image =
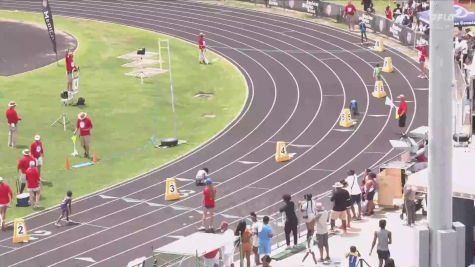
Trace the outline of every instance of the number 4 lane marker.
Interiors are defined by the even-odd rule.
[[[96,262],[93,258],[89,257],[78,257],[73,259],[89,262],[92,263],[96,263]]]

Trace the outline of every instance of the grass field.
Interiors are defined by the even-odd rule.
[[[0,103],[5,109],[9,100],[17,101],[17,111],[23,119],[19,126],[18,149],[7,148],[7,127],[5,122],[0,127],[0,139],[5,144],[0,146],[0,173],[13,188],[17,177],[16,164],[21,155],[21,150],[30,144],[35,134],[41,134],[45,149],[45,164],[42,177],[53,184],[43,188],[41,206],[50,207],[59,204],[67,190],[72,190],[76,197],[107,187],[157,167],[189,152],[222,130],[241,110],[246,98],[246,86],[242,75],[227,61],[221,58],[209,66],[198,65],[196,45],[150,32],[118,25],[55,16],[55,29],[70,33],[78,39],[79,49],[75,55],[75,63],[81,67],[80,93],[86,100],[86,106],[82,110],[86,111],[93,122],[92,149],[96,151],[100,162],[96,166],[65,171],[65,162],[68,157],[72,164],[88,161],[83,158],[71,158],[72,143],[70,138],[80,109],[72,106],[64,107],[60,105],[59,95],[65,84],[64,63],[56,64],[11,78],[0,77]],[[128,62],[116,57],[143,47],[156,51],[158,38],[169,38],[173,55],[172,60],[175,89],[178,137],[189,142],[173,149],[156,149],[150,143],[150,138],[156,134],[159,138],[172,136],[172,122],[168,74],[151,78],[142,85],[138,79],[123,75],[129,70],[120,66]],[[0,11],[1,18],[44,24],[41,14]],[[62,112],[66,112],[72,121],[66,133],[61,126],[53,127],[49,126]],[[34,212],[31,208],[17,208],[12,206],[8,215],[8,220]],[[200,91],[213,93],[215,97],[206,100],[193,97]],[[217,59],[219,55],[208,53],[208,59]],[[215,114],[216,118],[205,118],[202,114]]]

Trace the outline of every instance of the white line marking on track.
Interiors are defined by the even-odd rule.
[[[128,203],[137,203],[144,202],[144,200],[140,200],[129,198],[121,198],[122,200]]]
[[[327,97],[340,97],[345,95],[342,94],[325,94],[322,96]]]
[[[84,223],[78,222],[79,226],[80,224],[94,227],[105,229],[110,229],[110,227],[102,226],[88,223]]]
[[[148,202],[144,202],[150,206],[155,207],[162,207],[167,206],[163,204]]]
[[[318,171],[324,171],[329,172],[333,172],[336,170],[330,169],[326,169],[316,168],[312,168],[309,170]]]
[[[386,154],[386,152],[382,152],[372,151],[365,151],[362,153],[371,154]]]
[[[373,117],[385,117],[388,115],[384,114],[371,114],[366,116]]]
[[[186,182],[190,182],[195,181],[193,179],[183,178],[176,177],[174,178],[178,181]]]
[[[250,186],[246,188],[252,189],[265,190],[272,190],[268,188],[258,187]]]
[[[89,257],[77,257],[73,259],[89,262],[92,263],[96,263],[96,262],[93,258]]]
[[[239,216],[227,214],[220,214],[221,216],[227,219],[241,219],[242,217],[243,216]]]
[[[312,147],[312,145],[308,145],[296,144],[290,144],[287,146],[298,147],[303,148]]]
[[[256,164],[260,162],[248,161],[239,161],[237,162],[243,164],[247,165]]]
[[[106,199],[117,199],[118,197],[103,195],[99,195],[101,198]]]
[[[343,132],[352,132],[355,130],[353,129],[341,129],[335,128],[337,129],[333,129],[334,131]]]
[[[6,246],[2,245],[0,245],[0,247],[10,249],[15,250],[18,248]]]
[[[181,239],[185,237],[186,236],[173,235],[169,235],[166,237],[177,239]]]
[[[430,89],[428,88],[414,88],[414,90],[423,91],[427,91]]]

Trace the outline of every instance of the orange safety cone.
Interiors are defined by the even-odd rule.
[[[70,162],[68,158],[66,160],[65,168],[66,170],[70,170]]]
[[[93,160],[92,160],[95,165],[97,162],[97,158],[96,151],[94,151],[93,154]]]

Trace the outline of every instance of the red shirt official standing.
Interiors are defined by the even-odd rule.
[[[419,52],[418,54],[419,54],[420,74],[418,77],[423,79],[427,79],[428,78],[425,66],[425,64],[427,56],[427,51],[426,47],[427,45],[427,41],[423,40],[421,42],[416,48]]]
[[[213,231],[214,210],[215,206],[216,194],[216,190],[210,177],[205,180],[206,187],[203,190],[203,209],[202,224],[201,228],[198,229],[201,230],[208,230],[206,229]],[[209,219],[209,224],[207,224],[207,219]]]
[[[72,91],[73,73],[76,67],[75,66],[73,56],[74,58],[73,52],[68,49],[67,50],[65,56],[65,62],[67,74],[67,78],[68,80],[67,85],[67,89],[68,91]]]
[[[2,177],[0,177],[0,213],[1,227],[2,231],[6,231],[5,230],[6,212],[9,204],[10,204],[13,197],[13,194],[11,188],[4,181]]]
[[[200,33],[198,39],[199,57],[199,63],[202,64],[208,64],[208,60],[207,60],[205,55],[206,49],[206,43],[204,39],[204,34],[202,33]]]
[[[38,170],[41,174],[41,167],[43,164],[44,149],[43,144],[42,144],[40,135],[35,135],[33,143],[30,146],[30,150],[31,154],[36,160]]]
[[[386,19],[391,20],[392,22],[393,18],[393,13],[390,8],[390,6],[387,6],[385,12]]]
[[[93,127],[92,121],[88,118],[87,113],[83,112],[79,113],[78,118],[76,125],[76,128],[75,135],[78,131],[79,133],[81,145],[84,149],[85,152],[84,155],[87,159],[89,157],[90,141],[91,130]]]
[[[29,167],[26,172],[25,174],[26,176],[27,186],[30,196],[30,205],[34,208],[38,207],[39,205],[40,193],[40,175],[38,170],[35,166],[35,162],[31,161],[30,163],[29,161]]]
[[[344,16],[346,17],[348,24],[349,31],[354,30],[354,24],[353,17],[356,12],[356,8],[351,2],[351,0],[349,0],[347,5],[345,6],[344,11]]]
[[[6,117],[8,125],[9,130],[8,139],[8,146],[11,147],[16,147],[16,141],[18,129],[17,131],[17,125],[18,123],[21,119],[18,115],[15,109],[16,105],[15,101],[10,101],[8,104],[8,108],[6,111]]]
[[[405,125],[407,114],[407,104],[404,98],[404,95],[399,95],[400,103],[397,112],[399,119],[399,127],[403,128]]]

